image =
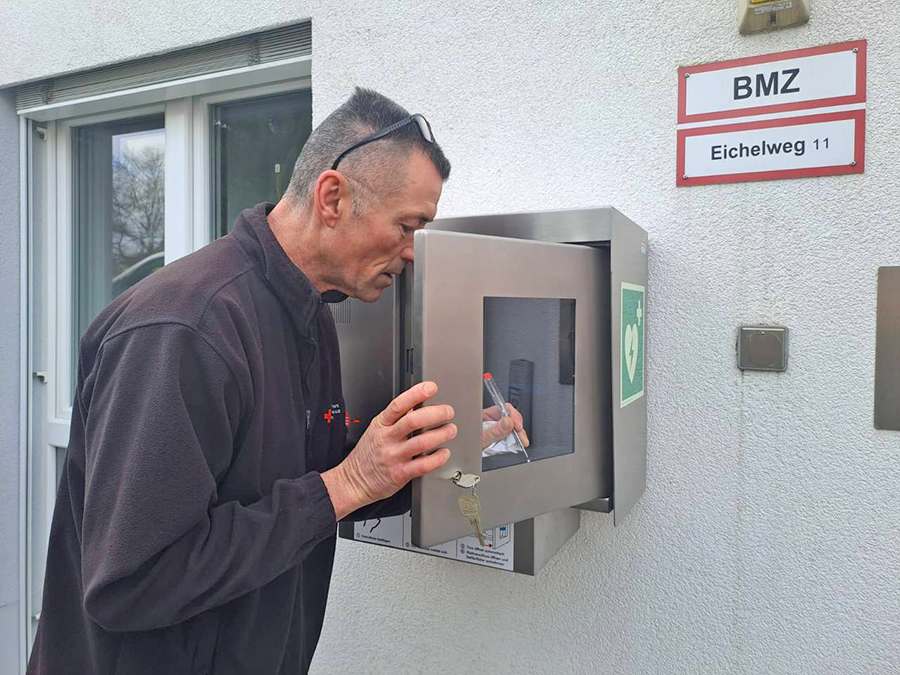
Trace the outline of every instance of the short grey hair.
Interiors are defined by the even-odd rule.
[[[335,110],[314,130],[305,144],[296,162],[285,196],[295,209],[302,209],[309,203],[316,183],[321,173],[329,169],[342,152],[367,136],[408,116],[408,111],[387,97],[372,90],[358,87],[347,101]],[[359,213],[365,200],[359,200],[359,192],[376,193],[400,189],[407,177],[398,173],[398,165],[415,150],[421,151],[434,165],[442,181],[446,181],[450,173],[450,163],[437,143],[429,143],[422,136],[415,122],[404,126],[383,138],[363,146],[342,158],[339,170],[352,182],[364,187],[354,195],[354,211]]]

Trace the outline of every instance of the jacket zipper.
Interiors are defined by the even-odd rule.
[[[301,385],[306,405],[307,406],[305,412],[306,416],[305,441],[304,452],[308,448],[311,438],[311,403],[308,382],[309,367],[302,374],[301,381]],[[313,355],[310,360],[310,365],[315,357],[316,344],[313,340]]]
[[[301,385],[306,405],[306,426],[304,451],[306,452],[311,440],[311,404],[308,380],[309,373],[317,355],[317,343],[314,338],[309,340],[312,348],[312,353],[301,375]],[[317,317],[318,312],[323,304],[323,300],[319,299],[312,319],[313,322]]]

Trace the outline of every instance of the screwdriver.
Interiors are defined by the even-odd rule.
[[[488,372],[483,375],[484,384],[493,401],[498,407],[502,417],[511,417],[506,407],[506,403],[499,388],[496,383],[491,373]],[[525,455],[527,463],[531,461],[525,448],[524,444],[515,429],[513,428],[512,433]]]

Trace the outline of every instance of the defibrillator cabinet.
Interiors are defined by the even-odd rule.
[[[436,381],[440,391],[428,402],[452,405],[459,434],[449,444],[452,456],[445,467],[413,482],[412,511],[402,516],[340,525],[340,537],[399,548],[534,575],[578,529],[581,509],[610,513],[618,525],[639,499],[645,487],[646,462],[647,322],[647,232],[612,207],[442,219],[415,234],[415,259],[394,287],[373,304],[351,299],[332,307],[340,343],[346,424],[351,438],[358,438],[371,421],[398,393],[423,380]],[[493,422],[485,412],[493,404],[484,384],[488,377],[523,416],[528,443],[500,442],[484,447],[482,432]],[[462,515],[458,501],[462,488],[452,478],[461,474],[480,477],[476,488],[485,543],[478,542],[470,520]]]

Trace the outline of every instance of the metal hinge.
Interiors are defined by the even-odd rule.
[[[47,131],[46,127],[34,126],[33,128],[35,133],[37,134],[42,141],[46,141],[47,135]]]
[[[45,371],[34,371],[32,376],[42,383],[46,384],[49,378]]]

